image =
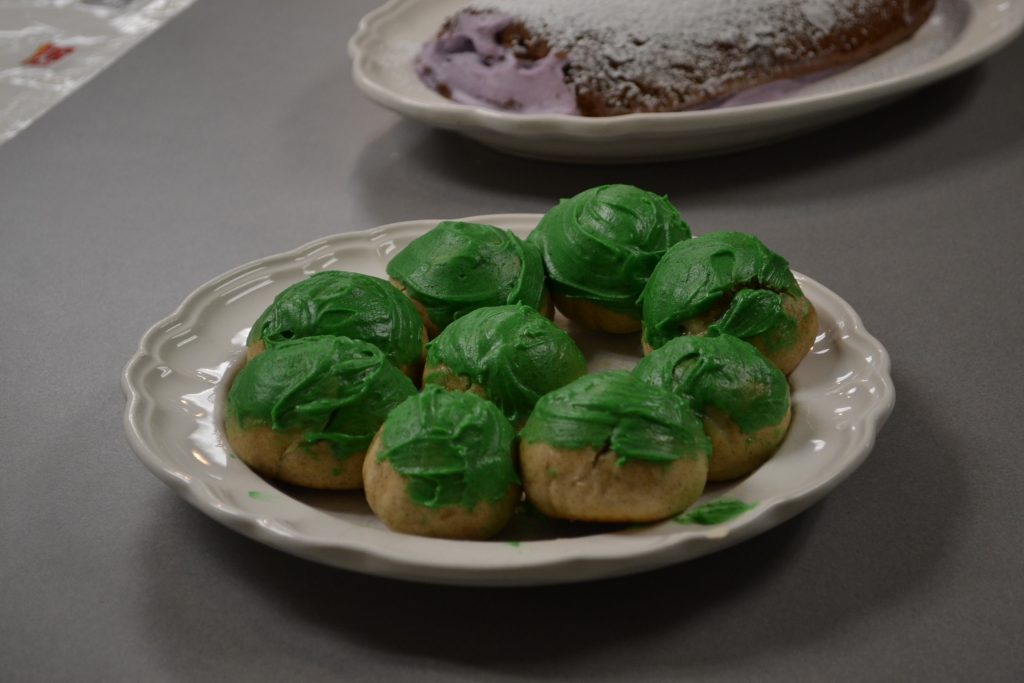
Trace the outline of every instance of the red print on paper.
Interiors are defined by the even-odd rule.
[[[75,48],[71,46],[64,47],[58,46],[50,42],[46,42],[39,46],[33,54],[22,62],[25,64],[35,66],[47,66],[61,59],[68,54],[74,51]]]

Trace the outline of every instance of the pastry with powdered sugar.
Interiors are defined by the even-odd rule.
[[[841,69],[874,56],[909,38],[930,15],[936,0],[638,0],[627,5],[603,0],[480,0],[447,19],[436,38],[424,46],[415,63],[423,83],[456,102],[530,114],[546,113],[609,116],[640,112],[666,112],[714,106],[741,92],[780,81],[804,78]]]

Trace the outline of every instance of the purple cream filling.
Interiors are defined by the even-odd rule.
[[[457,16],[455,23],[442,37],[425,45],[422,49],[416,63],[417,72],[424,83],[433,89],[446,88],[451,99],[458,103],[501,108],[529,114],[579,114],[574,89],[565,81],[564,68],[568,61],[552,52],[540,60],[518,59],[511,49],[501,45],[497,40],[497,34],[511,23],[511,16],[497,13],[475,14],[464,13]]]

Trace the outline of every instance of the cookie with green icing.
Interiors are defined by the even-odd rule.
[[[809,350],[817,333],[817,317],[813,306],[803,294],[785,259],[770,250],[753,235],[737,232],[718,232],[708,234],[677,244],[668,251],[655,269],[642,294],[643,316],[643,340],[645,351],[662,346],[671,339],[684,334],[703,335],[731,334],[752,344],[786,374],[792,372]]]
[[[451,221],[444,221],[406,246],[387,264],[387,272],[393,283],[414,302],[424,320],[428,335],[432,338],[456,319],[478,308],[511,304],[523,304],[551,316],[551,307],[545,284],[543,267],[538,249],[510,232],[490,225]]]
[[[236,455],[259,474],[292,484],[323,489],[359,489],[362,484],[362,462],[373,436],[393,407],[417,392],[410,379],[387,360],[384,353],[370,343],[332,336],[317,336],[277,342],[247,362],[233,379],[227,398],[225,429],[229,444]]]
[[[590,374],[541,398],[520,434],[520,466],[527,497],[541,512],[551,517],[592,522],[649,522],[673,516],[690,506],[704,490],[711,447],[697,415],[683,399],[665,389],[644,383],[625,370]]]
[[[319,335],[342,336],[371,343],[385,353],[390,361],[411,377],[418,378],[425,356],[426,333],[421,319],[413,303],[383,279],[363,274],[341,271],[325,271],[313,275],[281,292],[255,322],[247,338],[248,356],[253,358],[266,347],[286,340]]]
[[[570,336],[534,309],[521,305],[477,309],[456,320],[429,344],[423,384],[437,384],[448,389],[474,392],[494,402],[515,426],[521,426],[541,396],[574,380],[586,373],[586,359]]]
[[[635,332],[640,329],[641,310],[637,300],[658,261],[672,245],[690,238],[690,229],[667,198],[630,185],[612,184],[589,189],[571,198],[562,200],[544,216],[528,239],[541,249],[553,299],[559,310],[568,317],[591,329],[619,333]]]
[[[730,335],[713,336],[683,336],[671,340],[642,359],[632,373],[646,383],[666,389],[687,401],[702,416],[704,429],[713,444],[708,475],[710,481],[728,480],[747,475],[770,458],[784,438],[791,419],[790,389],[785,375],[751,345]]]
[[[506,525],[520,499],[521,489],[514,462],[515,433],[510,423],[494,404],[471,393],[445,391],[438,386],[425,386],[422,393],[407,399],[393,410],[374,439],[363,466],[366,496],[371,509],[389,528],[403,533],[448,538],[483,539],[494,535]]]

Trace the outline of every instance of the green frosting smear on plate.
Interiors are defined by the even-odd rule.
[[[689,401],[697,412],[703,413],[706,408],[713,407],[729,415],[742,431],[748,433],[780,423],[790,406],[790,390],[785,375],[750,344],[731,336],[724,335],[715,337],[682,336],[670,341],[639,361],[633,372],[642,381],[668,390]]]
[[[767,249],[753,234],[717,231],[674,245],[665,255],[654,270],[642,294],[644,338],[651,347],[657,348],[681,334],[682,322],[706,313],[714,307],[728,302],[728,307],[709,330],[709,334],[730,334],[745,339],[771,331],[778,333],[780,326],[789,331],[772,339],[780,346],[793,340],[797,332],[796,323],[783,311],[781,294],[803,296],[785,258]]]
[[[432,322],[442,329],[462,315],[481,307],[511,304],[523,304],[539,310],[542,304],[544,289],[544,273],[539,250],[507,230],[484,224],[444,221],[406,246],[387,265],[387,274],[404,285],[409,295],[424,306]]]
[[[559,448],[576,449],[591,447],[601,450],[610,449],[618,455],[620,464],[630,460],[638,460],[668,463],[684,457],[696,458],[710,454],[711,445],[702,428],[701,420],[684,400],[664,389],[644,383],[626,371],[608,371],[587,375],[566,386],[547,394],[540,399],[521,433],[521,438],[528,443],[546,443]]]
[[[691,236],[690,228],[667,198],[630,185],[612,184],[589,189],[571,198],[562,200],[544,216],[529,238],[541,248],[545,266],[553,291],[566,296],[592,300],[614,311],[639,319],[641,311],[637,300],[657,263],[671,246]]]
[[[428,367],[446,366],[454,374],[464,376],[484,388],[488,399],[494,402],[514,424],[518,425],[527,418],[541,396],[586,374],[586,360],[571,337],[534,309],[520,305],[482,308],[457,319],[428,345]],[[427,375],[426,382],[440,382],[443,374]]]
[[[396,471],[408,480],[407,492],[412,501],[429,508],[460,506],[471,510],[481,501],[495,503],[504,498],[511,487],[520,484],[513,460],[515,432],[507,419],[494,404],[474,394],[448,391],[428,384],[421,393],[406,400],[394,409],[384,424],[378,461],[388,461]]]
[[[227,400],[227,415],[235,417],[242,428],[262,424],[280,432],[301,431],[306,442],[329,441],[334,454],[340,458],[366,451],[372,438],[392,408],[417,391],[409,378],[388,361],[382,352],[371,344],[342,337],[320,336],[279,342],[248,362],[234,379]]]
[[[387,281],[372,276],[342,271],[324,271],[293,285],[281,292],[257,320],[249,334],[248,345],[263,340],[269,346],[291,339],[322,335],[342,336],[368,342],[382,350],[393,363],[399,366],[415,365],[421,360],[423,349],[423,323],[412,302]]]
[[[729,521],[756,507],[757,503],[746,503],[737,499],[721,498],[692,509],[673,519],[679,524],[694,524],[707,526],[721,524]]]

